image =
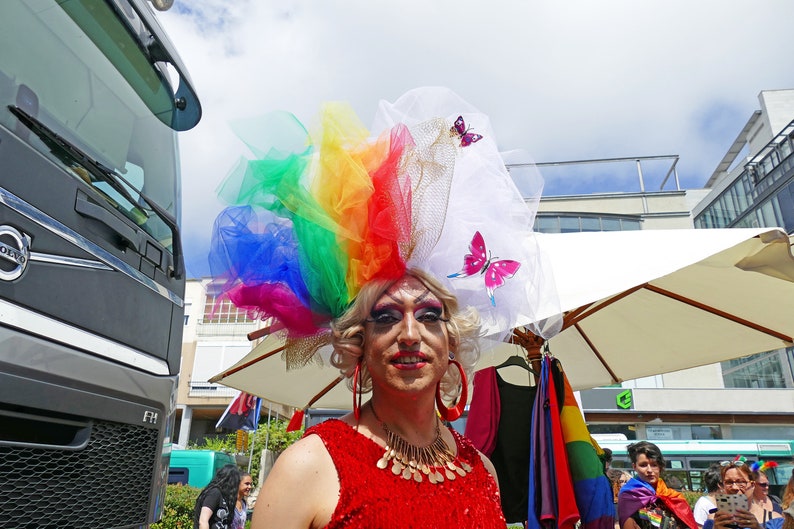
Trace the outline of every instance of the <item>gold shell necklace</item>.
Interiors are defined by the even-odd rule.
[[[445,479],[453,480],[458,476],[463,477],[473,469],[466,461],[458,461],[441,435],[440,422],[436,416],[436,438],[430,445],[420,447],[410,443],[397,434],[391,431],[385,423],[378,416],[371,401],[368,402],[375,418],[379,423],[386,434],[386,446],[384,454],[377,462],[377,467],[386,470],[391,462],[391,470],[394,475],[401,475],[403,479],[422,482],[425,476],[433,484],[442,483]]]

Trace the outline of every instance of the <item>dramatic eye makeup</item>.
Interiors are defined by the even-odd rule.
[[[440,321],[447,321],[442,318],[443,308],[441,305],[437,305],[429,302],[428,304],[416,310],[414,313],[415,318],[422,323],[436,323]]]
[[[379,325],[393,325],[403,320],[404,314],[403,310],[401,306],[390,303],[374,307],[366,321],[372,323]],[[432,324],[448,320],[443,317],[443,309],[442,305],[436,302],[430,301],[415,309],[414,313],[414,318],[419,322],[425,324]]]
[[[380,325],[392,325],[402,320],[403,316],[402,310],[396,307],[385,305],[387,306],[376,307],[371,311],[370,315],[365,321],[370,322]]]

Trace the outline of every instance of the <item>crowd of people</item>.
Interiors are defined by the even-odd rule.
[[[733,460],[714,463],[703,473],[704,492],[691,509],[683,494],[669,487],[661,476],[665,466],[664,456],[656,445],[646,440],[628,445],[632,473],[611,467],[608,453],[605,459],[605,471],[613,485],[615,509],[615,529],[794,529],[794,471],[779,497],[769,494],[768,467],[762,462],[748,462],[738,456]],[[360,444],[361,452],[339,452],[336,447],[330,447],[332,468],[326,464],[327,453],[313,439],[328,441],[326,429],[314,427],[273,470],[263,490],[263,500],[256,527],[293,526],[298,519],[301,527],[318,527],[349,526],[358,519],[365,527],[373,510],[388,518],[393,506],[395,517],[404,516],[402,502],[389,502],[374,506],[368,504],[380,497],[378,493],[353,492],[352,484],[367,474],[366,464],[356,463],[362,454],[377,453],[377,444],[351,440],[347,443]],[[252,476],[233,465],[225,465],[201,492],[195,503],[194,529],[244,529],[248,511],[247,499],[253,488]],[[504,527],[492,465],[460,436],[449,430],[436,433],[442,444],[455,443],[459,452],[454,460],[461,468],[459,484],[471,487],[464,511],[478,517],[478,527]],[[411,307],[411,300],[420,297],[428,286],[415,276],[393,286],[374,300],[376,307],[387,298]],[[437,504],[457,496],[457,487],[440,487],[427,499]],[[349,427],[352,414],[346,419],[329,421],[327,426],[338,436]],[[382,427],[381,419],[370,402],[362,412]],[[411,474],[404,482],[415,488],[420,482]],[[433,294],[439,286],[431,284],[427,294],[444,296],[443,291]],[[341,484],[332,478],[333,473],[341,473]],[[394,442],[398,437],[393,435],[392,446],[400,446]],[[373,465],[375,473],[382,467]],[[453,437],[446,442],[448,432]]]
[[[365,129],[348,106],[326,104],[314,128],[307,128],[294,116],[279,112],[267,117],[257,138],[243,139],[260,158],[239,164],[219,189],[229,205],[215,222],[210,261],[215,287],[236,306],[271,322],[269,329],[285,336],[283,355],[288,366],[299,367],[316,360],[336,367],[352,392],[352,413],[314,426],[280,455],[260,489],[251,529],[285,529],[401,527],[449,527],[506,528],[495,466],[472,442],[448,426],[466,408],[468,385],[479,355],[479,336],[507,336],[521,322],[533,321],[542,299],[553,310],[557,293],[549,290],[537,244],[515,244],[519,240],[529,241],[536,205],[525,190],[543,188],[529,184],[520,192],[506,169],[487,117],[445,88],[413,89],[393,103],[380,103],[375,134]],[[629,446],[633,475],[616,473],[616,519],[620,529],[728,529],[733,524],[749,529],[778,529],[771,523],[782,516],[773,509],[766,519],[766,498],[761,495],[751,505],[751,478],[733,475],[747,470],[736,464],[721,468],[720,487],[746,493],[746,504],[733,515],[711,508],[700,528],[685,498],[661,479],[665,459],[655,444],[644,441]],[[227,529],[237,523],[237,509],[245,510],[245,474],[224,468],[196,501],[195,529]],[[558,332],[561,318],[547,317],[531,331],[544,339]],[[596,480],[605,483],[596,459]],[[598,518],[611,525],[611,514]],[[526,171],[527,185],[535,176]]]
[[[613,484],[616,512],[615,529],[745,529],[794,529],[794,471],[786,486],[780,499],[769,494],[768,465],[760,461],[751,463],[739,456],[732,460],[713,464],[702,474],[706,493],[697,500],[692,510],[682,494],[668,486],[661,477],[665,464],[664,457],[656,445],[645,440],[627,446],[634,477],[619,469],[609,468],[605,471]]]

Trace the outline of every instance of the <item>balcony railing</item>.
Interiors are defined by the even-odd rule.
[[[229,398],[236,396],[238,392],[236,389],[221,385],[207,382],[193,382],[190,384],[189,397],[206,397]]]
[[[197,324],[196,332],[197,336],[204,337],[212,336],[217,337],[244,337],[249,333],[263,326],[262,321],[254,321],[235,323],[223,323],[205,322],[201,319]]]

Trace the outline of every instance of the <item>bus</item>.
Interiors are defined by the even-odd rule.
[[[0,5],[0,492],[0,528],[145,527],[161,517],[168,471],[183,328],[185,274],[180,241],[180,183],[177,133],[194,127],[202,116],[199,101],[182,63],[159,24],[154,8],[168,8],[169,0],[1,0]]]
[[[732,460],[738,456],[744,456],[748,464],[758,461],[777,461],[778,466],[766,472],[770,482],[770,493],[780,497],[781,492],[792,476],[794,468],[794,440],[650,440],[661,450],[666,462],[666,468],[662,475],[668,485],[679,490],[704,491],[703,474],[712,463]],[[610,467],[631,472],[631,464],[627,451],[627,445],[637,441],[607,439],[593,435],[602,448],[611,448],[613,459]]]

